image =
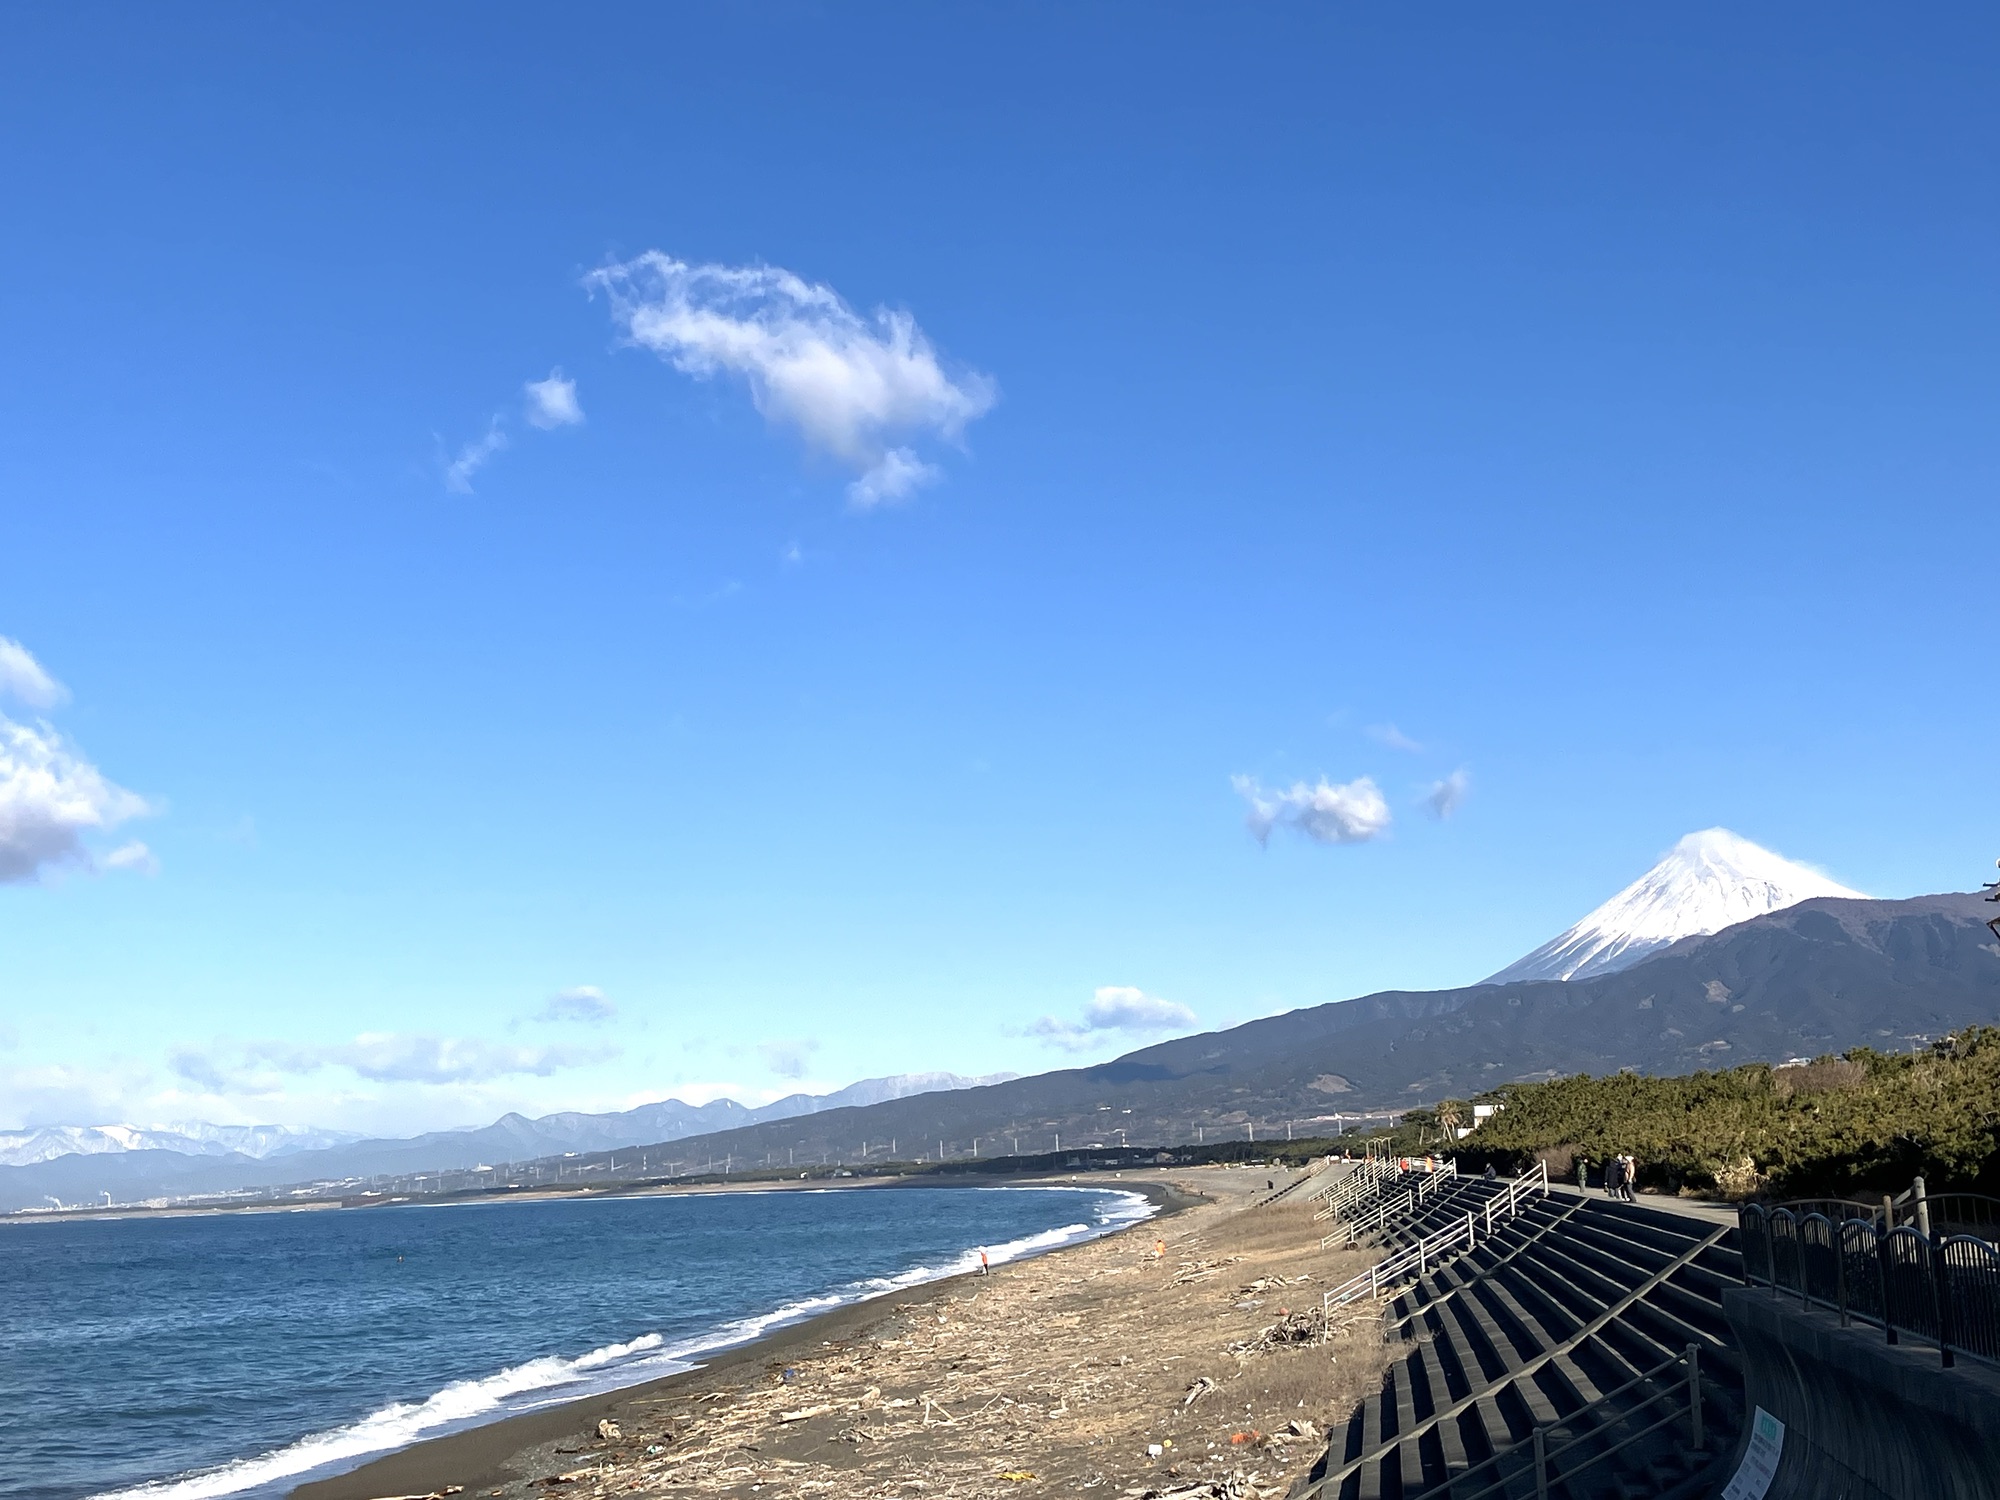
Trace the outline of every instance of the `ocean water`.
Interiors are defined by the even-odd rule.
[[[982,1246],[997,1264],[1143,1219],[1151,1210],[1138,1195],[1103,1189],[893,1188],[513,1202],[242,1215],[33,1223],[0,1227],[0,1496],[7,1500],[72,1500],[113,1495],[151,1500],[263,1499],[425,1437],[684,1369],[709,1352],[844,1303],[975,1267]]]

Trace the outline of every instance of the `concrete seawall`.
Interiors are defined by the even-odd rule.
[[[1800,1306],[1798,1299],[1761,1288],[1732,1288],[1723,1293],[1724,1311],[1743,1351],[1747,1399],[1785,1423],[1782,1455],[1764,1500],[2000,1500],[2000,1370],[1964,1358],[1944,1369],[1936,1349],[1918,1343],[1887,1344],[1881,1330],[1863,1325],[1841,1328],[1837,1313]]]

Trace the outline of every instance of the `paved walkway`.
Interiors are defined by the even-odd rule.
[[[1736,1225],[1738,1212],[1733,1205],[1674,1197],[1669,1195],[1641,1192],[1637,1196],[1635,1206],[1656,1209],[1718,1224]],[[1551,1194],[1573,1198],[1580,1196],[1599,1201],[1610,1202],[1601,1188],[1581,1190],[1573,1184],[1551,1182]]]

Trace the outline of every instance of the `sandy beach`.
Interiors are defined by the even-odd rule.
[[[1319,1453],[1326,1423],[1341,1421],[1378,1378],[1384,1351],[1372,1320],[1336,1325],[1326,1343],[1307,1342],[1323,1290],[1368,1263],[1367,1252],[1321,1250],[1308,1206],[1255,1206],[1270,1176],[1262,1170],[1208,1168],[1090,1179],[1093,1185],[1143,1190],[1163,1208],[1160,1217],[1098,1240],[838,1310],[719,1356],[697,1370],[421,1443],[291,1493],[299,1500],[359,1500],[450,1494],[522,1500],[530,1496],[1024,1496],[1069,1494],[1278,1496]]]

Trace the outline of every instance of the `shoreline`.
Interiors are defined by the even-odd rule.
[[[1281,1500],[1381,1380],[1389,1355],[1371,1308],[1322,1316],[1322,1292],[1366,1268],[1374,1252],[1322,1245],[1312,1201],[1266,1203],[1267,1178],[1291,1179],[1290,1171],[1214,1168],[1138,1173],[1115,1182],[1163,1208],[1138,1224],[970,1275],[948,1276],[824,1313],[709,1357],[700,1367],[419,1442],[327,1478],[293,1485],[288,1500],[545,1500],[552,1495],[594,1500],[920,1500],[924,1496],[1042,1500],[1086,1494]]]
[[[109,1206],[0,1212],[0,1228],[38,1224],[75,1224],[84,1222],[377,1210],[414,1207],[452,1207],[515,1203],[778,1192],[819,1192],[946,1187],[950,1188],[1091,1185],[1086,1181],[1100,1172],[1079,1168],[1057,1172],[1007,1175],[943,1172],[889,1174],[850,1178],[774,1179],[675,1183],[670,1181],[599,1187],[537,1187],[511,1191],[485,1191],[404,1197],[366,1203],[326,1199],[288,1203],[274,1202],[239,1205]],[[1127,1171],[1145,1173],[1154,1169],[1134,1167],[1106,1170],[1115,1181]]]
[[[952,1289],[984,1280],[977,1272],[960,1272],[841,1304],[697,1357],[691,1367],[645,1381],[566,1400],[426,1438],[363,1460],[340,1473],[303,1481],[283,1492],[287,1500],[414,1500],[460,1485],[468,1494],[519,1478],[523,1464],[572,1457],[601,1420],[616,1420],[622,1409],[697,1385],[721,1385],[761,1376],[773,1362],[792,1363],[818,1347],[855,1336],[865,1327]],[[1145,1198],[1154,1210],[1146,1218],[1001,1265],[1008,1267],[1045,1264],[1168,1220],[1212,1199],[1200,1191],[1186,1192],[1163,1173],[1087,1181],[1092,1174],[1066,1173],[1059,1178],[893,1178],[846,1182],[759,1183],[620,1193],[574,1193],[563,1197],[635,1197],[667,1192],[819,1191],[897,1187],[1070,1188],[1128,1193]]]

